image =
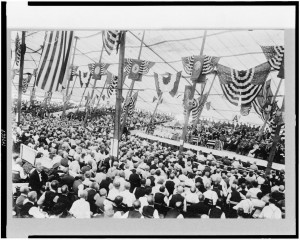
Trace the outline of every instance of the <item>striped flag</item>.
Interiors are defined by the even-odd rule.
[[[121,117],[120,122],[122,123],[126,112],[127,110],[127,116],[129,116],[129,117],[133,115],[134,110],[136,103],[138,95],[138,91],[128,100],[130,101],[125,102],[122,109]]]
[[[128,74],[128,78],[133,80],[140,81],[141,81],[142,77],[142,75],[144,75],[148,73],[150,69],[151,68],[153,67],[155,63],[150,61],[133,59],[124,59],[125,62],[124,67],[124,71],[127,76]]]
[[[192,118],[192,122],[195,123],[201,110],[201,106],[200,101],[201,103],[201,97],[197,98],[199,99],[193,99],[191,110],[190,116],[191,114]],[[185,106],[184,108],[184,115],[185,117],[187,113],[187,109]]]
[[[42,54],[39,64],[36,82],[36,86],[46,91],[54,92],[57,91],[61,91],[65,83],[67,72],[67,67],[69,63],[73,38],[73,31],[48,31],[45,36]]]
[[[109,72],[107,72],[107,80],[105,81],[109,82],[109,85],[107,89],[107,97],[110,98],[110,96],[114,93],[116,93],[118,81],[118,76],[116,76]]]
[[[220,82],[221,87],[224,94],[228,101],[234,105],[238,106],[240,101],[241,105],[247,105],[251,103],[255,98],[261,90],[265,81],[270,71],[270,66],[268,63],[264,63],[252,68],[245,71],[240,71],[218,64],[217,69],[218,75]]]
[[[28,86],[32,77],[32,74],[28,73],[27,76],[28,77],[23,78],[22,83],[22,92],[25,94],[28,88]]]
[[[111,31],[104,30],[102,34],[103,45],[108,55],[112,54],[111,53],[114,49],[116,45],[118,40],[119,32],[118,30],[109,30]]]
[[[20,39],[18,33],[17,34],[15,41],[15,62],[18,67],[19,65],[19,64],[21,56],[21,48]]]
[[[77,75],[78,66],[70,66],[70,72],[71,70],[70,74],[70,78],[71,76],[70,81],[74,80],[73,79],[73,77]]]
[[[268,103],[270,103],[273,96],[270,85],[271,84],[271,80],[267,80],[264,85],[263,89],[259,92],[258,96],[252,101],[252,105],[255,111],[260,117],[264,122],[266,118],[266,113],[264,109],[264,106]]]

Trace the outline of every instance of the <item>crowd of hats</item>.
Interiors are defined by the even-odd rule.
[[[58,201],[46,206],[42,203],[38,209],[22,215],[22,204],[14,214],[18,216],[43,217],[77,215],[72,210],[78,200],[88,202],[89,208],[87,216],[92,217],[121,217],[136,210],[143,214],[144,207],[152,201],[161,218],[170,216],[169,212],[175,210],[183,217],[211,217],[209,212],[195,215],[187,205],[188,195],[195,194],[198,199],[188,204],[196,204],[207,198],[207,192],[212,191],[218,193],[218,200],[212,203],[209,201],[205,203],[210,210],[216,207],[221,209],[227,217],[238,217],[238,211],[234,211],[228,204],[230,194],[236,190],[243,196],[240,201],[247,197],[254,187],[256,192],[261,192],[260,200],[264,201],[266,206],[274,203],[279,210],[284,213],[284,195],[285,176],[284,171],[273,171],[265,177],[265,171],[254,164],[246,163],[226,157],[219,158],[210,154],[197,153],[189,150],[180,154],[175,146],[168,146],[130,135],[129,131],[119,143],[120,154],[118,159],[110,157],[110,150],[113,127],[113,115],[100,115],[90,119],[87,127],[83,127],[81,121],[75,118],[73,121],[47,118],[43,119],[29,114],[23,118],[22,124],[13,127],[13,133],[18,140],[14,147],[17,151],[20,143],[24,144],[37,150],[36,163],[42,166],[47,176],[47,183],[41,191],[54,191],[58,199],[62,198],[62,192],[67,194],[70,200],[68,204],[62,204]],[[16,202],[21,191],[36,204],[40,202],[40,193],[36,194],[22,188],[13,194]],[[170,202],[157,204],[155,194],[159,192],[164,193]],[[149,117],[149,113],[140,112],[128,119],[132,122]],[[170,205],[172,197],[179,194],[184,198],[182,205],[176,202]],[[140,197],[133,192],[138,188],[145,189]],[[98,199],[107,200],[107,205],[98,204]],[[160,115],[155,121],[160,121],[167,116]],[[147,197],[146,205],[142,205],[142,197]],[[174,182],[173,190],[169,187],[168,181]],[[257,195],[253,194],[250,198],[257,199]],[[85,190],[78,189],[81,184]],[[18,160],[17,165],[25,162]],[[132,201],[127,199],[130,194]],[[28,174],[29,179],[32,169]],[[29,180],[25,179],[25,183]]]

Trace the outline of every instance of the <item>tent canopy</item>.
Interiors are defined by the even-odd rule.
[[[183,119],[183,108],[182,104],[185,85],[193,84],[183,69],[181,58],[193,55],[199,55],[204,33],[204,30],[145,30],[144,42],[140,59],[155,62],[148,74],[144,75],[141,82],[135,82],[134,91],[139,91],[136,108],[149,111],[153,111],[156,105],[152,98],[157,95],[155,86],[154,73],[163,74],[168,73],[175,74],[181,70],[184,77],[181,78],[177,95],[173,97],[167,92],[163,92],[163,102],[158,108],[158,112],[171,113],[178,119]],[[204,55],[221,57],[220,64],[239,70],[247,70],[267,61],[260,47],[262,45],[284,45],[284,30],[207,30],[207,36],[204,47]],[[102,45],[102,31],[75,31],[75,36],[79,37],[75,52],[74,65],[79,66],[79,70],[88,71],[87,64],[99,61]],[[204,107],[201,117],[221,120],[232,121],[233,117],[240,114],[240,107],[232,105],[224,96],[217,76],[207,101],[211,103],[210,111]],[[41,55],[45,31],[26,31],[26,50],[24,66],[24,73],[33,73],[34,69],[38,67]],[[139,54],[143,30],[128,30],[126,34],[125,58],[137,59]],[[114,50],[109,56],[104,50],[101,62],[111,64],[107,70],[114,74],[118,75],[118,68],[119,54]],[[240,121],[255,124],[262,124],[263,122],[252,107],[249,115],[240,117]],[[71,100],[79,104],[84,88],[80,87],[79,78],[76,79]],[[12,69],[18,68],[14,62],[14,53],[16,33],[21,39],[21,31],[12,31],[11,36],[11,44],[12,56],[11,63]],[[277,76],[277,72],[272,71],[268,77],[271,81],[271,88],[274,95],[280,80]],[[97,81],[94,95],[100,95],[107,76],[103,76],[101,80]],[[284,81],[280,87],[277,98],[280,107],[284,94]],[[12,89],[13,97],[17,95],[18,76],[14,76]],[[123,97],[125,98],[132,80],[126,78],[123,91]],[[62,93],[54,92],[51,101],[62,101]],[[213,79],[213,74],[209,74],[204,93],[207,92]],[[201,92],[201,84],[196,85],[195,99]],[[29,96],[31,87],[34,83],[34,78],[32,78],[25,96]],[[37,97],[43,98],[44,90],[37,89]],[[95,80],[92,79],[86,93],[91,92]],[[109,104],[115,104],[114,94],[109,100]],[[107,104],[107,98],[100,102]],[[106,88],[102,94],[107,95]],[[71,82],[70,87],[75,83]]]

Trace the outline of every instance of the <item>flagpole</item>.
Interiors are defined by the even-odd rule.
[[[146,129],[146,134],[149,132],[151,124],[155,116],[158,106],[159,105],[162,98],[163,93],[162,95],[161,93],[157,103],[152,115],[149,123]]]
[[[96,85],[96,84],[98,80],[96,79],[95,78],[94,84],[92,89],[91,100],[88,105],[87,107],[86,105],[86,114],[84,119],[83,126],[86,126],[86,124],[89,112],[88,109],[90,109],[90,106],[89,106],[91,102],[93,99],[94,92]],[[104,46],[103,44],[100,56],[99,63],[101,63],[102,58],[103,54]],[[100,73],[100,77],[99,81],[100,81],[102,76]],[[103,87],[102,91],[103,93],[103,89],[104,89]]]
[[[35,68],[34,73],[34,78],[35,78],[32,90],[31,89],[30,103],[31,105],[33,102],[33,96],[34,98],[33,93],[35,94],[35,90],[36,80],[36,71],[37,71]]]
[[[124,104],[126,104],[131,97],[133,90],[135,82],[135,80],[132,80],[130,87],[130,89],[127,93],[127,96],[125,101]],[[119,137],[120,139],[124,130],[124,128],[126,124],[127,116],[128,115],[127,106],[126,109],[123,120],[120,133]],[[144,29],[143,34],[141,41],[139,53],[138,58],[138,60],[140,60],[141,52],[142,52],[143,44],[145,35],[145,31]],[[125,83],[125,78],[124,81]]]
[[[19,78],[18,94],[18,98],[17,111],[18,109],[17,123],[20,124],[21,114],[22,96],[22,86],[23,78],[24,60],[24,56],[26,51],[25,38],[25,31],[22,31],[22,43],[20,47],[21,49],[20,63]]]
[[[285,99],[283,99],[283,102],[281,108],[281,116],[277,117],[277,119],[278,117],[277,122],[278,120],[275,132],[273,139],[273,141],[270,152],[268,159],[267,168],[266,166],[265,176],[267,177],[270,173],[273,161],[275,156],[276,150],[277,145],[280,140],[280,136],[279,135],[282,125],[282,110],[284,109]]]
[[[83,93],[79,104],[77,110],[77,114],[79,111],[79,109],[83,99],[85,93],[88,86],[86,84],[86,86]]]
[[[72,57],[71,66],[73,68],[74,61],[76,49],[77,43],[77,39],[78,41],[79,37],[75,36],[74,52]],[[70,82],[73,77],[72,72],[70,75],[70,79],[69,77],[66,91],[66,99],[68,96]],[[66,102],[68,101],[65,101],[63,106],[63,110],[61,118],[62,120],[65,116],[66,106]]]
[[[98,108],[100,101],[104,91],[105,87],[107,83],[107,77],[105,81],[105,82],[99,97],[96,107],[96,110]]]
[[[119,150],[120,122],[122,107],[122,91],[123,85],[124,65],[125,47],[126,31],[122,32],[124,33],[120,33],[120,46],[119,59],[118,80],[117,89],[116,102],[115,109],[114,130],[114,135],[112,141],[111,152],[112,150],[112,156],[118,159]]]
[[[215,73],[211,84],[209,89],[207,93],[206,99],[201,99],[201,102],[205,100],[206,101],[209,95],[215,80],[217,75],[217,73]],[[195,122],[194,126],[196,126],[196,123],[197,125],[199,121],[204,107],[205,102],[203,102],[203,106],[200,110],[200,112],[198,116],[196,121]],[[201,98],[203,97],[203,93],[204,93],[205,86],[204,85],[202,93]]]
[[[182,135],[180,141],[179,155],[180,154],[181,154],[183,150],[183,147],[185,140],[187,132],[187,128],[190,115],[191,109],[187,109],[187,112],[185,118],[185,123],[183,128]],[[204,55],[203,54],[205,42],[206,40],[207,30],[205,30],[204,32],[203,41],[202,39],[202,44],[200,52],[200,56]],[[194,95],[196,88],[197,81],[195,80],[193,83],[192,87],[191,98],[192,100],[194,97]],[[203,64],[201,64],[199,71],[200,71],[200,75],[202,74],[202,70]]]
[[[277,88],[271,104],[272,107],[273,105],[274,104],[279,91],[279,89],[282,83],[283,79],[281,78]],[[262,137],[265,127],[270,117],[270,113],[269,112],[266,116],[266,118],[263,125],[260,130],[260,136]]]

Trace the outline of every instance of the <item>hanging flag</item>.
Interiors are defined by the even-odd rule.
[[[284,51],[284,47],[282,46],[261,46],[261,48],[267,60],[271,67],[275,70],[280,70],[281,66],[283,67]],[[282,70],[283,72],[283,69]]]
[[[90,63],[92,64],[88,64],[89,69],[93,79],[98,80],[100,80],[102,75],[105,75],[107,72],[107,68],[108,68],[110,64],[104,63]]]
[[[105,95],[102,95],[102,99],[105,100]]]
[[[44,101],[44,103],[46,106],[50,103],[52,95],[52,92],[48,91],[50,92],[45,92]]]
[[[114,92],[115,94],[117,90],[118,80],[118,76],[113,75],[113,74],[108,71],[107,74],[107,80],[105,81],[109,82],[109,84],[107,90],[107,97],[110,98],[110,97]]]
[[[86,104],[85,102],[85,107],[89,106],[91,98],[89,91],[87,96],[85,96]]]
[[[78,66],[70,66],[70,81],[72,81],[74,76],[78,75],[77,74]]]
[[[239,118],[238,120],[238,115],[235,115],[232,121],[234,122],[238,122]]]
[[[191,80],[193,81],[197,81],[197,83],[204,83],[206,80],[206,75],[212,73],[220,59],[219,57],[209,56],[201,56],[197,55],[199,56],[195,56],[183,57],[182,59],[183,67],[186,73],[191,76]],[[202,66],[202,70],[200,75],[200,70]]]
[[[264,109],[266,104],[270,105],[273,97],[273,94],[271,90],[270,83],[271,85],[271,80],[267,80],[264,85],[264,86],[252,103],[252,105],[255,111],[260,117],[263,121],[265,121],[267,113]]]
[[[156,95],[155,97],[154,95],[152,103],[156,101],[157,99]]]
[[[240,71],[218,64],[217,67],[217,72],[220,82],[221,87],[224,94],[228,101],[234,105],[238,106],[240,100],[241,105],[246,105],[252,102],[258,94],[262,88],[265,81],[270,71],[270,66],[268,63],[264,63],[252,68],[245,71]]]
[[[23,78],[22,83],[22,92],[25,94],[27,90],[29,84],[32,77],[32,74],[28,73],[27,74],[26,73],[27,77]]]
[[[74,36],[73,31],[47,31],[44,42],[42,54],[38,69],[37,77],[36,82],[36,86],[44,90],[53,92],[57,91],[61,91],[63,86],[65,86],[65,80],[67,80],[65,77],[67,70],[67,66],[69,63],[73,38]]]
[[[188,85],[186,87],[185,85],[184,97],[183,102],[184,108],[188,110],[189,109],[191,109],[193,105],[192,90],[192,86]]]
[[[123,104],[123,105],[120,121],[122,123],[126,112],[127,110],[127,116],[129,116],[129,117],[133,115],[134,110],[136,103],[138,95],[138,91],[132,96],[131,96],[129,100]]]
[[[110,55],[112,51],[113,51],[116,46],[118,40],[119,32],[118,30],[108,30],[110,31],[104,30],[102,33],[102,37],[103,45],[108,55]]]
[[[155,63],[143,60],[131,59],[125,59],[124,73],[129,75],[128,78],[137,81],[141,81],[142,79],[142,75],[146,74],[149,72],[150,68],[154,66]]]
[[[21,48],[20,39],[18,33],[17,34],[15,41],[15,62],[18,67],[19,65],[19,64],[21,56]]]
[[[251,103],[247,105],[243,105],[242,103],[241,107],[240,112],[242,116],[246,116],[249,115],[251,108]]]
[[[159,97],[162,93],[163,92],[169,92],[169,93],[173,98],[177,93],[179,84],[181,77],[181,73],[183,72],[179,72],[175,75],[170,74],[172,73],[167,73],[166,76],[160,76],[156,73],[154,73],[155,82],[157,94]]]
[[[208,112],[210,109],[211,102],[207,102],[206,104],[206,108]]]
[[[192,116],[192,123],[195,124],[197,119],[198,119],[198,116],[201,110],[201,106],[200,101],[201,103],[201,97],[197,98],[199,99],[193,99],[192,104],[190,116]],[[184,108],[184,116],[186,116],[187,112],[187,108]]]

